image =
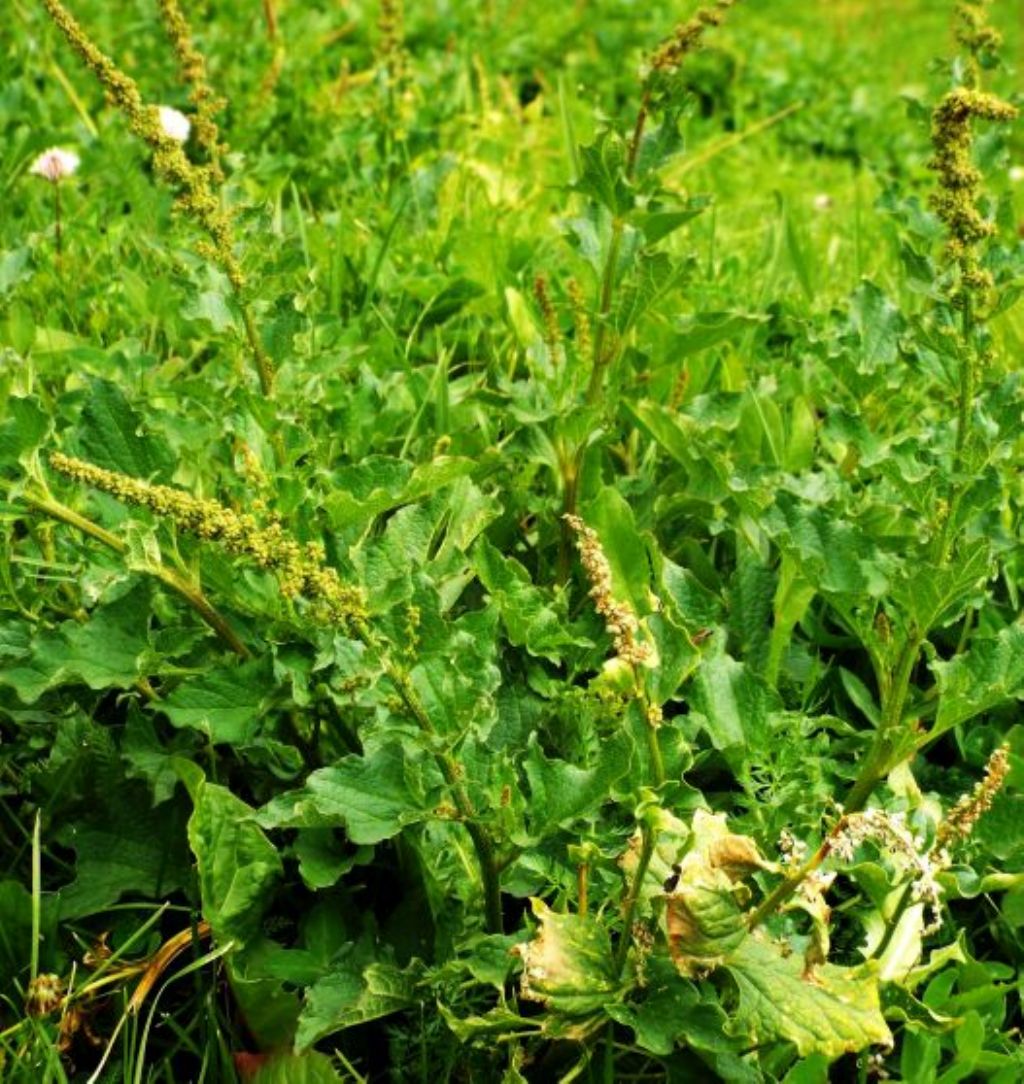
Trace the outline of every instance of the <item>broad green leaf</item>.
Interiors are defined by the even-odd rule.
[[[751,753],[763,748],[769,734],[768,715],[782,706],[778,694],[748,667],[723,652],[705,656],[693,680],[693,705],[704,717],[704,727],[715,748],[722,750],[738,746]]]
[[[313,772],[303,787],[276,797],[258,813],[258,822],[265,828],[296,827],[336,827],[345,829],[350,840],[357,844],[373,844],[397,835],[404,826],[428,818],[433,811],[420,789],[415,769],[408,765],[401,744],[389,741],[364,757],[353,755],[346,756],[333,765]]]
[[[767,321],[768,316],[732,311],[717,312],[702,312],[678,318],[675,325],[677,330],[671,341],[673,352],[677,357],[690,355],[719,344],[736,339]]]
[[[443,736],[451,737],[463,733],[470,725],[479,733],[485,733],[496,717],[495,695],[501,683],[501,675],[495,661],[497,613],[493,608],[464,616],[456,626],[445,626],[438,643],[444,650],[424,657],[411,670],[410,679],[434,729]]]
[[[468,458],[441,456],[431,461],[414,466],[406,461],[382,456],[372,456],[356,465],[338,468],[334,473],[334,490],[324,503],[333,523],[341,530],[346,531],[365,524],[374,517],[395,508],[421,500],[477,470],[477,462]]]
[[[893,596],[911,617],[916,627],[923,633],[942,627],[959,618],[969,603],[982,601],[984,585],[991,575],[991,548],[984,539],[965,546],[948,567],[916,567],[906,581],[894,584]]]
[[[659,592],[662,601],[673,609],[681,624],[691,633],[709,629],[721,623],[725,615],[725,607],[722,599],[704,585],[690,569],[682,567],[659,554],[660,577]]]
[[[75,433],[76,452],[83,458],[103,468],[121,472],[139,479],[169,480],[175,464],[175,458],[164,438],[147,431],[146,420],[129,402],[121,389],[115,383],[96,379],[92,384]]]
[[[605,926],[594,917],[555,913],[542,900],[534,899],[531,906],[539,924],[533,940],[517,947],[523,961],[522,998],[542,1002],[552,1011],[572,1016],[585,1015],[603,1010],[610,1001],[617,999],[621,985],[616,973],[609,936]]]
[[[199,885],[204,917],[209,921],[217,942],[235,941],[241,949],[257,937],[263,915],[271,901],[271,893],[282,872],[282,862],[276,850],[255,822],[252,809],[223,786],[200,780],[193,793],[194,809],[188,825],[188,838],[197,863]]]
[[[0,417],[0,468],[14,468],[44,442],[50,431],[52,421],[35,398],[10,396],[3,405]]]
[[[781,547],[793,555],[807,581],[816,585],[821,593],[876,598],[886,592],[892,573],[893,560],[880,552],[874,542],[855,526],[837,517],[831,509],[819,506],[805,506],[789,493],[780,493],[774,506],[763,519],[761,525],[767,529]]]
[[[608,1015],[618,1022],[633,1029],[636,1043],[643,1049],[659,1056],[670,1056],[679,1045],[686,1045],[698,1050],[724,1052],[741,1049],[741,1044],[728,1035],[728,1017],[713,998],[707,1000],[693,982],[683,977],[664,959],[654,956],[645,965],[645,979],[641,997],[626,1003],[612,1003],[607,1007]]]
[[[587,195],[612,214],[619,215],[629,210],[633,203],[633,196],[629,185],[625,178],[625,146],[618,137],[605,130],[593,144],[579,148],[580,173],[573,187],[575,191]]]
[[[646,545],[636,528],[632,508],[622,495],[613,487],[605,486],[596,499],[583,510],[583,519],[598,535],[611,570],[614,596],[620,601],[630,604],[639,617],[651,611],[650,593],[651,571]]]
[[[534,1018],[523,1018],[502,1004],[483,1015],[475,1015],[459,1018],[444,1003],[439,1003],[438,1007],[445,1022],[459,1041],[464,1043],[477,1041],[488,1035],[493,1040],[504,1035],[527,1034],[531,1032],[540,1032],[543,1026]]]
[[[612,317],[618,333],[624,335],[633,327],[663,298],[668,296],[686,280],[686,266],[681,266],[664,253],[644,250],[636,257],[632,274],[619,288]]]
[[[367,846],[347,850],[331,828],[307,828],[298,830],[293,849],[299,862],[299,872],[305,884],[312,889],[320,889],[332,886],[355,866],[369,862],[373,853],[372,848]]]
[[[708,204],[702,201],[693,201],[692,205],[680,210],[667,210],[651,212],[635,213],[630,217],[631,223],[640,229],[649,244],[656,244],[701,214]]]
[[[0,684],[12,687],[24,703],[32,704],[47,690],[64,685],[83,684],[92,689],[129,688],[139,679],[143,663],[150,651],[149,629],[151,586],[147,580],[135,582],[128,592],[113,600],[101,603],[90,615],[87,622],[65,621],[56,630],[42,630],[30,642],[27,649],[0,669]]]
[[[896,360],[898,353],[898,340],[905,323],[899,311],[874,283],[865,280],[855,292],[851,301],[851,322],[860,339],[860,352],[859,369],[863,372],[870,372],[881,366],[890,364]]]
[[[313,1051],[307,1051],[303,1053],[282,1053],[272,1055],[248,1080],[248,1084],[342,1084],[343,1078],[335,1071],[332,1061],[327,1055]]]
[[[588,646],[589,641],[570,632],[564,596],[552,599],[532,584],[525,568],[512,558],[505,557],[485,538],[481,538],[473,548],[473,562],[477,575],[497,605],[510,642],[516,646],[524,646],[530,654],[547,658],[556,663],[561,660],[563,649],[575,646]]]
[[[188,854],[184,842],[185,810],[180,802],[153,809],[146,788],[138,784],[123,783],[116,791],[101,796],[91,813],[79,816],[62,825],[56,835],[61,845],[74,850],[76,855],[74,880],[60,890],[58,904],[62,920],[71,920],[101,913],[126,896],[164,902],[189,882]]]
[[[238,745],[248,743],[257,733],[264,708],[274,694],[271,660],[267,658],[237,665],[230,664],[208,670],[181,683],[157,706],[170,720],[174,726],[191,728],[206,734],[212,743]]]
[[[776,592],[776,579],[771,570],[744,544],[738,543],[736,568],[730,580],[727,592],[729,615],[730,640],[738,646],[738,653],[754,673],[763,673],[768,663],[773,612],[773,596]]]
[[[873,1045],[890,1045],[893,1039],[881,1014],[876,970],[871,963],[850,969],[824,963],[810,976],[805,975],[802,957],[797,953],[783,954],[777,946],[751,935],[732,954],[726,965],[738,988],[739,998],[734,1027],[735,1032],[748,1034],[755,1044],[785,1039],[793,1043],[801,1056],[819,1053],[832,1058]]]
[[[349,945],[331,964],[329,972],[306,990],[296,1036],[296,1048],[301,1051],[323,1038],[344,1029],[386,1016],[408,1007],[415,999],[415,980],[410,971],[404,971],[386,960],[374,959],[372,946],[361,943]]]
[[[592,767],[584,769],[566,761],[546,757],[536,739],[532,740],[523,766],[530,786],[531,832],[537,839],[580,816],[596,816],[602,804],[607,801],[614,783],[629,773],[633,749],[632,742],[626,732],[620,732],[600,745],[596,762]]]
[[[930,664],[936,678],[939,694],[938,710],[931,734],[935,736],[971,718],[1018,699],[1024,698],[1024,625],[1017,624],[1002,629],[994,638],[973,640],[970,650],[947,661],[936,660]]]

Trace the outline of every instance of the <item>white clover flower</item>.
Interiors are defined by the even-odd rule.
[[[165,106],[158,107],[159,122],[164,134],[171,139],[181,143],[187,142],[191,129],[191,123],[186,115],[173,107]]]
[[[39,155],[31,165],[29,172],[34,175],[39,176],[53,183],[57,183],[63,178],[71,175],[78,169],[80,162],[79,156],[73,152],[56,147],[48,149]]]
[[[1012,183],[1016,184],[1024,182],[1024,166],[1020,165],[1015,165],[1009,168],[1009,178]]]
[[[834,202],[832,196],[827,193],[820,193],[814,196],[813,202],[814,209],[820,212],[828,211],[832,209]]]

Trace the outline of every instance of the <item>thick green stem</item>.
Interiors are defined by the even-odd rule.
[[[833,835],[831,832],[815,853],[800,867],[780,883],[747,918],[748,928],[752,930],[776,911],[792,897],[806,878],[820,866],[830,852]]]
[[[503,932],[499,866],[493,841],[490,835],[476,818],[476,813],[468,793],[461,780],[461,770],[456,760],[447,752],[433,751],[434,759],[451,793],[454,804],[469,835],[475,851],[480,869],[484,898],[485,921],[489,932],[496,933]],[[407,674],[385,655],[383,660],[385,671],[413,719],[428,738],[437,739],[437,733]],[[364,623],[356,627],[357,636],[365,643],[370,646],[376,642],[372,630]]]
[[[614,297],[615,281],[625,225],[624,220],[617,215],[613,221],[608,251],[603,270],[598,305],[598,316],[593,345],[592,366],[586,394],[586,404],[591,405],[597,401],[603,389],[604,375],[614,358],[615,349],[606,342]],[[570,459],[570,465],[563,470],[563,515],[577,514],[578,481],[582,468],[586,447],[585,443],[580,445]],[[645,90],[628,146],[624,173],[627,181],[631,181],[634,175],[640,147],[650,105],[650,92]],[[562,581],[568,575],[567,567],[563,570],[562,554],[567,554],[567,537],[563,526],[563,541],[559,564]]]
[[[874,788],[895,765],[891,758],[901,750],[900,738],[903,732],[903,713],[913,673],[924,637],[916,631],[905,643],[891,677],[883,703],[881,721],[872,743],[864,759],[861,770],[843,804],[844,812],[857,812],[863,809]]]
[[[644,879],[652,857],[655,845],[654,830],[645,824],[641,830],[641,851],[636,870],[623,906],[623,932],[616,949],[614,960],[615,975],[621,975],[625,965],[632,938],[632,926]]]
[[[885,700],[881,722],[871,746],[865,756],[859,775],[842,803],[843,812],[847,814],[861,812],[875,787],[895,765],[892,758],[902,749],[899,740],[903,726],[903,711],[914,667],[917,661],[923,637],[916,633],[908,639],[897,661]],[[815,853],[799,868],[779,884],[751,914],[747,926],[754,928],[776,911],[791,898],[805,879],[821,865],[830,852],[832,837],[843,823],[842,818]]]
[[[261,390],[265,398],[269,399],[273,396],[274,384],[274,370],[271,362],[263,346],[248,304],[239,294],[237,298],[242,316],[246,337],[250,347],[259,379]]]
[[[907,882],[892,915],[887,924],[881,940],[872,954],[872,959],[878,959],[882,957],[889,946],[902,918],[912,901],[913,897],[913,882]]]

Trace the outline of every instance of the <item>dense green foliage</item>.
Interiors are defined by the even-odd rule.
[[[346,5],[186,3],[205,76],[170,0],[77,0],[73,27],[54,0],[12,0],[1,17],[0,422],[0,1076],[3,1081],[763,1081],[1024,1079],[1019,967],[1024,955],[1024,687],[1021,309],[1024,257],[1014,200],[1024,148],[1012,125],[1013,5],[969,0],[953,5],[894,3],[891,23],[870,5],[722,0],[705,13],[618,1]],[[75,149],[81,166],[57,182],[31,172],[50,145]],[[150,105],[174,105],[193,119],[188,143],[167,134]]]

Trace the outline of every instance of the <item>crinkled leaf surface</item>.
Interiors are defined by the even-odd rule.
[[[143,789],[136,784],[122,786],[105,808],[96,809],[92,817],[77,819],[63,826],[59,833],[60,843],[76,851],[75,879],[59,892],[59,908],[62,919],[74,919],[98,913],[125,896],[138,896],[150,900],[165,900],[187,883],[189,874],[188,857],[181,834],[184,820],[180,804],[153,810]]]
[[[546,757],[536,740],[531,741],[524,766],[530,787],[531,832],[538,838],[576,817],[596,814],[599,808],[608,798],[612,785],[629,773],[633,746],[628,734],[620,732],[599,747],[596,763],[590,768],[581,768],[563,760]]]
[[[558,662],[566,648],[579,645],[587,646],[589,641],[573,634],[569,629],[565,608],[532,584],[525,568],[512,558],[503,556],[485,537],[474,546],[473,556],[475,571],[497,605],[510,642],[516,646],[525,646],[530,653]]]
[[[310,775],[302,788],[279,795],[261,810],[257,819],[263,827],[344,827],[352,843],[371,844],[393,837],[406,825],[427,818],[433,811],[418,787],[414,768],[408,764],[402,746],[396,742],[387,742],[366,756],[348,755],[332,766],[317,770]]]
[[[174,466],[174,456],[164,438],[149,431],[145,419],[128,401],[123,391],[113,382],[95,379],[90,388],[90,393],[82,412],[76,434],[77,453],[83,458],[103,468],[122,472],[138,479],[167,481]]]
[[[523,960],[522,996],[527,999],[541,1001],[551,1010],[568,1015],[584,1015],[602,1010],[608,1002],[616,998],[620,990],[607,929],[594,917],[555,913],[542,900],[534,899],[531,905],[540,925],[533,940],[518,948]]]
[[[8,397],[3,407],[4,416],[0,426],[0,467],[15,467],[20,460],[40,445],[48,433],[51,425],[50,419],[35,397]]]
[[[111,601],[102,603],[93,610],[87,622],[65,621],[56,630],[44,630],[32,638],[26,652],[0,669],[0,683],[13,687],[23,702],[33,704],[47,690],[64,685],[82,683],[93,689],[128,688],[139,678],[142,661],[149,650],[150,584],[144,580],[137,583],[126,593]]]
[[[969,651],[955,656],[947,662],[935,661],[931,667],[936,676],[939,690],[939,702],[933,733],[941,733],[960,723],[1015,699],[1024,698],[1024,626],[1018,624],[1004,628],[993,638],[976,640]]]
[[[332,1061],[327,1055],[313,1051],[307,1051],[303,1053],[291,1053],[275,1054],[249,1078],[249,1084],[339,1084],[343,1080],[334,1069]]]
[[[881,1014],[876,970],[869,964],[853,969],[826,964],[816,968],[812,977],[805,977],[802,957],[798,953],[782,954],[779,948],[751,935],[733,952],[725,965],[736,983],[740,997],[733,1030],[746,1031],[757,1044],[784,1038],[794,1044],[801,1056],[819,1052],[833,1058],[875,1044],[889,1045],[892,1036]]]
[[[385,1016],[405,1008],[414,1000],[415,981],[410,971],[404,971],[385,959],[374,959],[372,945],[361,943],[347,946],[341,955],[332,962],[327,973],[306,991],[296,1037],[296,1047],[302,1050],[328,1035],[346,1028]]]
[[[273,694],[274,688],[270,659],[266,658],[239,665],[228,665],[208,670],[179,684],[158,706],[175,726],[196,729],[206,734],[213,743],[244,744],[255,735],[263,707]]]
[[[282,872],[282,862],[275,848],[255,822],[252,809],[223,786],[202,781],[193,789],[194,810],[188,826],[188,838],[197,863],[204,917],[208,920],[218,941],[234,940],[242,947],[257,935],[263,914],[270,902],[271,891]]]

